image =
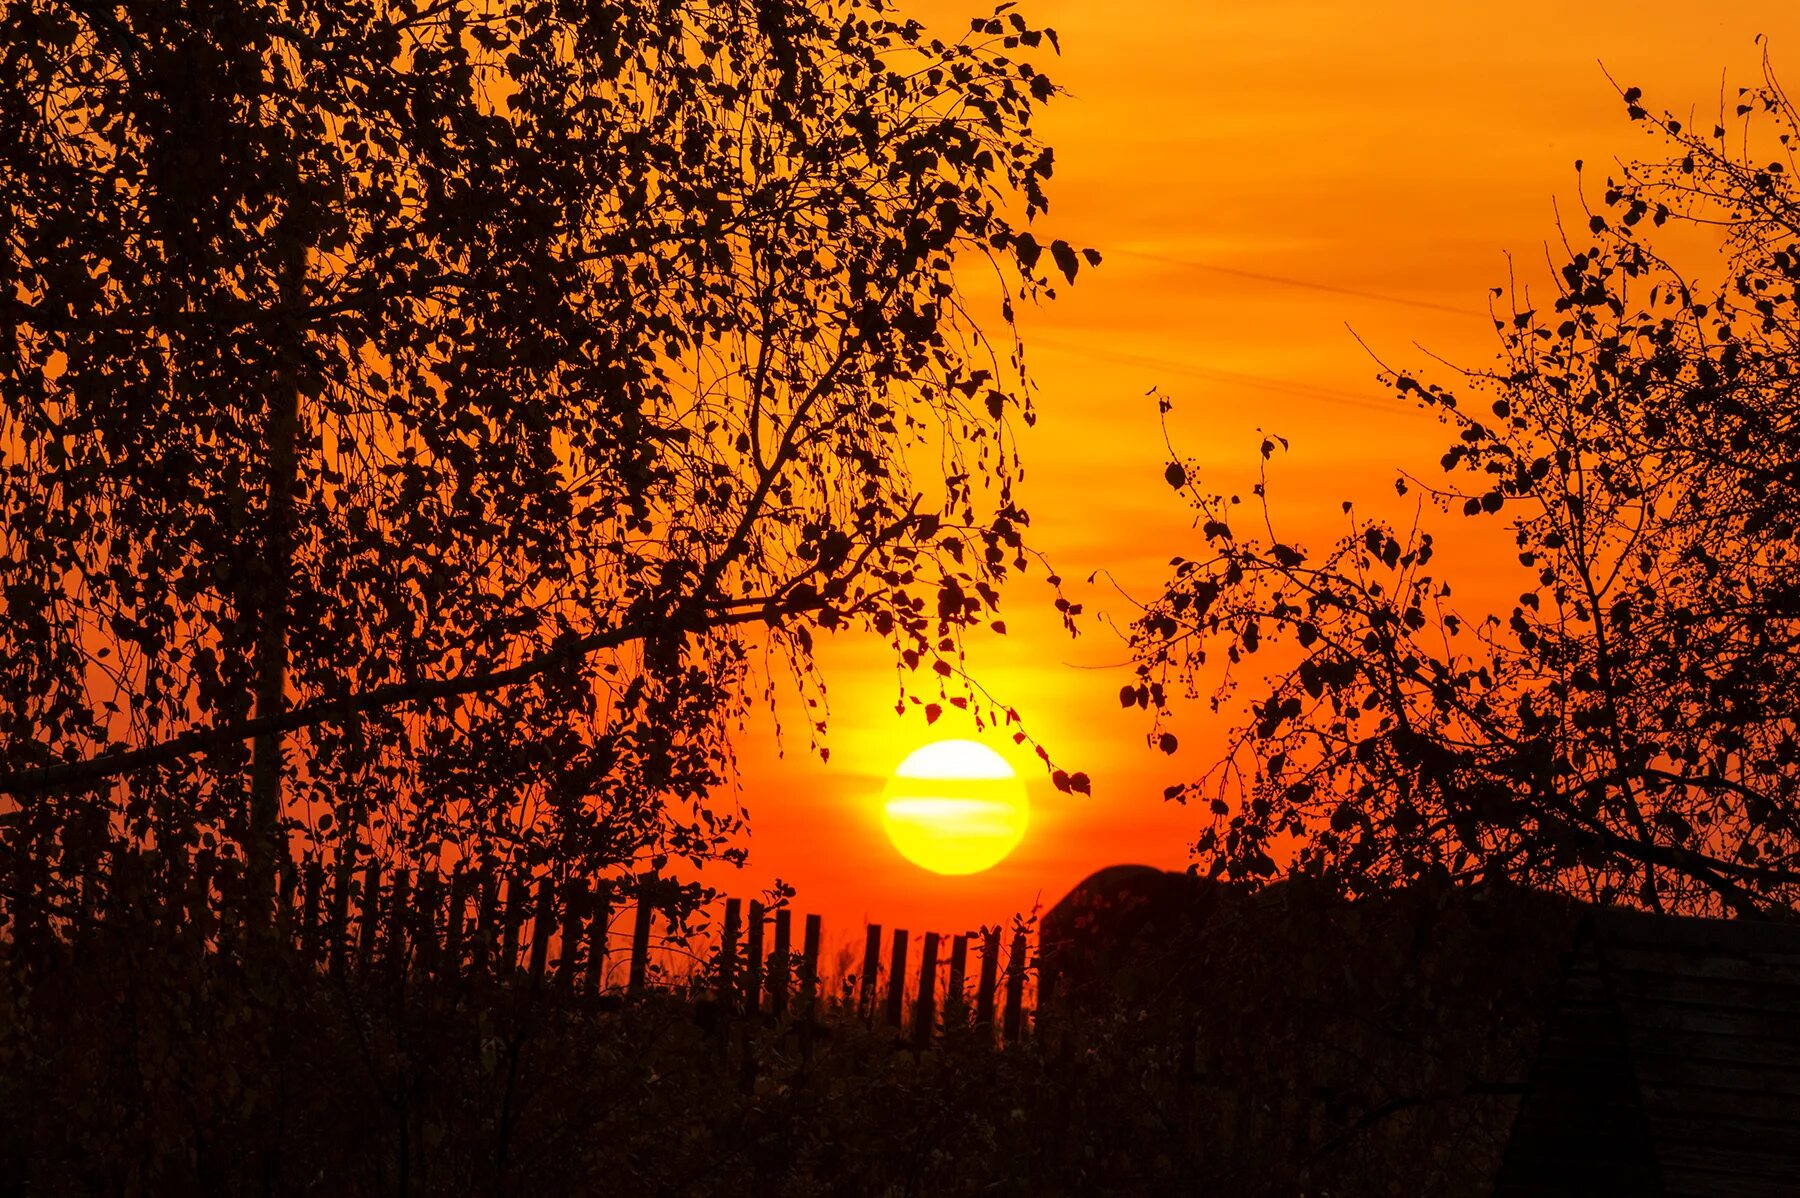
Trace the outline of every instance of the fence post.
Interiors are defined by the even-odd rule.
[[[278,914],[274,925],[276,938],[284,950],[291,948],[294,940],[295,924],[299,914],[295,908],[295,898],[299,889],[300,875],[299,863],[293,859],[291,848],[284,843],[282,856],[279,865],[279,885]]]
[[[1006,1044],[1011,1045],[1019,1040],[1022,1027],[1022,1006],[1025,971],[1026,940],[1024,932],[1017,931],[1012,940],[1007,969],[1007,986],[1003,1033]]]
[[[801,965],[800,990],[805,1018],[811,1019],[815,1016],[818,997],[818,967],[822,935],[822,917],[817,914],[806,915]]]
[[[976,1026],[991,1038],[994,1021],[1000,935],[998,927],[984,929],[983,940],[983,958],[977,997]]]
[[[889,1026],[898,1028],[902,1025],[903,994],[906,983],[908,932],[903,929],[895,929],[892,938],[886,1007],[886,1021]]]
[[[485,972],[491,964],[496,948],[494,933],[499,902],[499,884],[492,862],[485,858],[480,866],[479,887],[479,899],[475,926],[471,938],[473,942],[473,967],[476,972]]]
[[[127,844],[119,843],[109,851],[110,867],[108,871],[108,883],[104,893],[103,916],[109,923],[121,924],[127,919],[130,909],[136,869],[136,854]]]
[[[171,945],[187,945],[191,934],[190,901],[186,848],[169,841],[160,855],[163,871],[160,881],[160,891],[163,914],[162,921]],[[53,923],[48,928],[51,937],[50,948],[61,948],[60,936]]]
[[[556,890],[552,879],[547,874],[539,883],[536,908],[533,917],[533,922],[529,973],[533,986],[541,983],[545,972],[551,930],[556,921]]]
[[[965,992],[966,978],[967,936],[962,934],[953,936],[944,1007],[946,1025],[953,1024],[959,1028],[966,1028],[967,1008]]]
[[[525,936],[526,922],[531,913],[533,901],[532,885],[528,874],[515,872],[507,880],[505,903],[503,909],[503,969],[507,972],[521,972],[527,970],[529,962],[524,953],[530,948]]]
[[[5,916],[0,925],[9,929],[11,944],[8,961],[15,964],[28,961],[30,952],[34,945],[32,921],[30,915],[36,897],[37,873],[31,845],[27,845],[21,852],[21,867],[15,870],[10,901],[0,902],[0,910]]]
[[[406,923],[410,912],[411,878],[410,871],[403,869],[397,871],[391,888],[385,953],[390,967],[402,975],[406,972],[408,939],[406,932]]]
[[[242,857],[224,858],[216,863],[215,875],[218,894],[216,934],[217,953],[221,957],[228,957],[237,952],[243,927],[241,905],[244,874]]]
[[[89,887],[93,892],[94,922],[101,925],[110,919],[114,906],[111,896],[116,883],[117,850],[109,844],[101,847],[96,853],[89,867]],[[0,903],[0,923],[4,923],[5,911]]]
[[[351,833],[340,845],[336,869],[336,884],[332,895],[331,916],[327,939],[330,972],[336,978],[344,973],[349,904],[349,893],[353,882],[356,845],[353,827]]]
[[[358,951],[359,966],[366,969],[371,962],[381,911],[381,866],[372,858],[365,870],[361,904]]]
[[[588,898],[586,883],[579,879],[571,878],[565,882],[563,890],[563,908],[560,932],[560,949],[556,979],[559,986],[566,990],[573,988],[581,958],[581,941]]]
[[[165,903],[163,854],[155,849],[141,850],[145,882],[142,894],[142,900],[146,926],[162,929],[168,920]],[[29,909],[37,940],[27,939],[27,946],[35,944],[38,951],[43,951],[42,937],[48,933],[46,906],[49,900],[47,893],[40,889],[35,893],[35,901]],[[41,886],[48,879],[40,879]]]
[[[921,953],[920,983],[915,1015],[915,1041],[920,1048],[929,1046],[934,1035],[936,1022],[936,978],[938,953],[940,937],[937,932],[929,932],[925,935]]]
[[[718,963],[718,1000],[721,1016],[726,1019],[736,1012],[736,997],[733,986],[735,980],[736,962],[741,926],[742,911],[741,900],[736,898],[727,898],[725,907]]]
[[[449,903],[446,911],[443,968],[452,976],[461,976],[463,968],[463,951],[465,936],[465,923],[472,880],[463,863],[459,862],[453,872],[450,882]]]
[[[774,945],[770,971],[771,1010],[778,1019],[787,1013],[790,984],[791,960],[790,936],[791,932],[791,911],[784,906],[776,911]]]
[[[304,865],[304,890],[299,941],[300,950],[304,959],[310,964],[316,964],[318,957],[318,937],[323,885],[323,869],[321,863],[309,856]],[[206,868],[210,881],[210,860]]]
[[[801,1042],[803,1062],[810,1065],[815,1032],[818,1027],[818,963],[822,933],[822,917],[816,914],[806,916],[801,965],[800,985],[801,1003]]]
[[[202,850],[195,857],[190,878],[189,919],[196,952],[201,955],[206,954],[215,929],[212,896],[212,884],[216,863],[215,853],[209,850]]]
[[[746,928],[746,974],[743,987],[744,1011],[747,1021],[741,1040],[739,1085],[745,1094],[754,1093],[759,1066],[754,1040],[754,1024],[761,1021],[764,971],[763,931],[766,914],[765,905],[759,900],[751,900],[748,905]]]
[[[78,955],[83,953],[94,932],[99,891],[100,870],[104,860],[96,849],[86,854],[82,867],[77,911],[71,937],[73,951]]]
[[[529,903],[529,883],[523,875],[514,873],[505,880],[505,894],[501,914],[501,945],[497,972],[509,974],[515,971],[519,964],[519,937],[526,909]]]
[[[869,924],[866,929],[865,949],[859,986],[858,1015],[867,1023],[873,1019],[877,982],[880,966],[880,946],[882,927],[878,924]]]
[[[746,984],[745,989],[747,1014],[753,1017],[759,1015],[762,1009],[764,960],[763,947],[763,928],[765,917],[765,907],[759,900],[752,900],[749,905]]]
[[[603,991],[609,946],[612,892],[609,886],[604,884],[595,890],[589,934],[589,950],[587,962],[587,989],[594,991]]]
[[[186,940],[190,925],[188,905],[190,900],[188,880],[189,857],[185,846],[171,843],[163,852],[164,868],[162,891],[164,898],[165,919],[177,939]]]
[[[438,867],[434,865],[429,871],[421,871],[417,900],[413,921],[416,949],[414,954],[422,974],[436,974],[440,954],[437,923],[443,900],[443,889]]]
[[[635,996],[641,994],[646,982],[650,933],[653,908],[647,887],[640,887],[637,897],[628,980],[628,993]]]

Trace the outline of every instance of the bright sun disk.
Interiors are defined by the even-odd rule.
[[[1029,806],[1025,788],[1008,763],[987,746],[971,740],[946,740],[929,744],[913,752],[898,766],[884,793],[883,826],[890,840],[904,857],[925,869],[942,874],[957,875],[977,873],[1001,862],[1022,840],[1028,824]]]

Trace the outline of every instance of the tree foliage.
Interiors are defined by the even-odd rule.
[[[356,825],[397,854],[455,850],[594,869],[719,854],[737,820],[705,802],[727,767],[732,719],[789,668],[815,701],[814,629],[871,628],[911,667],[958,674],[961,630],[992,619],[1002,581],[1027,565],[1012,421],[1032,419],[1012,310],[1079,269],[1073,249],[1031,235],[1054,160],[1029,123],[1055,89],[1031,61],[1055,40],[1006,9],[945,40],[878,0],[500,0],[272,0],[90,6],[40,0],[0,11],[1,304],[9,331],[0,368],[0,737],[13,850],[43,859],[77,808],[183,843],[197,835],[274,851],[283,830],[305,851]],[[1003,339],[989,342],[959,281],[972,266],[996,274]]]
[[[1510,533],[1521,593],[1510,610],[1464,618],[1437,572],[1430,529],[1352,517],[1352,532],[1320,554],[1252,530],[1233,499],[1205,493],[1179,460],[1168,479],[1194,506],[1206,554],[1176,561],[1173,579],[1132,630],[1140,683],[1121,696],[1168,716],[1174,693],[1221,668],[1212,707],[1241,713],[1223,761],[1170,796],[1209,801],[1213,818],[1197,843],[1217,870],[1236,876],[1272,875],[1281,859],[1355,890],[1387,888],[1421,876],[1505,876],[1601,899],[1692,911],[1788,908],[1800,897],[1800,672],[1800,186],[1794,179],[1800,112],[1765,69],[1765,81],[1702,129],[1648,113],[1637,88],[1621,92],[1630,118],[1649,124],[1662,150],[1609,176],[1579,228],[1566,229],[1552,293],[1540,307],[1522,289],[1499,320],[1500,362],[1446,387],[1387,370],[1385,382],[1454,432],[1437,482],[1402,476],[1399,493],[1424,491],[1439,511]],[[1718,246],[1706,271],[1680,266],[1678,238]],[[1250,675],[1250,657],[1270,663],[1266,678]],[[1264,484],[1253,495],[1269,530]]]

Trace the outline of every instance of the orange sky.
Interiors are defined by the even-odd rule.
[[[1117,709],[1124,645],[1105,620],[1128,621],[1129,604],[1087,575],[1105,570],[1130,594],[1151,595],[1173,554],[1194,549],[1185,514],[1161,479],[1165,459],[1151,386],[1174,397],[1177,443],[1216,467],[1215,486],[1247,489],[1260,426],[1293,440],[1274,482],[1296,532],[1316,545],[1338,527],[1338,499],[1366,497],[1396,513],[1391,483],[1397,465],[1428,467],[1442,450],[1434,423],[1385,394],[1346,322],[1390,362],[1429,369],[1417,343],[1450,360],[1483,365],[1494,350],[1485,289],[1506,282],[1509,251],[1523,279],[1542,269],[1556,202],[1576,209],[1575,158],[1597,182],[1607,161],[1653,150],[1601,73],[1644,88],[1650,106],[1713,113],[1725,70],[1733,87],[1758,76],[1757,32],[1771,36],[1776,67],[1800,79],[1800,9],[1792,0],[1544,2],[1027,0],[1020,11],[1059,30],[1064,55],[1047,69],[1067,90],[1038,125],[1058,153],[1048,230],[1107,257],[1055,303],[1023,314],[1022,327],[1039,386],[1040,425],[1022,438],[1036,545],[1048,553],[1089,615],[1079,641],[1063,635],[1041,584],[1021,583],[1006,596],[1008,635],[971,646],[972,669],[1067,766],[1093,776],[1093,797],[1058,795],[1031,756],[989,736],[1029,780],[1033,824],[1020,849],[993,871],[942,879],[904,861],[879,830],[882,781],[907,752],[932,738],[970,734],[967,725],[894,716],[895,674],[884,646],[838,636],[820,654],[831,694],[830,764],[822,764],[799,736],[778,757],[764,720],[742,738],[742,798],[752,817],[751,866],[713,880],[746,897],[777,876],[799,887],[798,909],[825,913],[831,943],[870,921],[951,932],[1053,900],[1093,868],[1124,860],[1182,866],[1200,815],[1160,800],[1163,786],[1200,772],[1219,732],[1194,715],[1173,760],[1144,747],[1144,713]],[[903,9],[953,34],[979,9],[953,0],[902,0]]]

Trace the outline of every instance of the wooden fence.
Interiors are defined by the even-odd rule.
[[[797,946],[791,909],[728,897],[719,903],[716,941],[695,955],[684,941],[653,935],[656,915],[669,909],[670,883],[659,879],[592,884],[482,866],[416,874],[346,857],[337,863],[289,862],[272,913],[253,922],[307,962],[334,978],[379,975],[386,978],[514,977],[567,993],[631,998],[655,989],[682,989],[728,1017],[813,1018],[820,1006],[822,918],[806,914]],[[5,894],[4,921],[14,966],[73,954],[107,928],[158,929],[199,953],[239,953],[247,926],[241,862],[209,852],[172,852],[116,847],[93,855],[77,881],[31,886],[16,872]],[[873,1027],[878,1020],[922,1046],[953,1026],[1015,1044],[1029,1027],[1026,994],[1032,947],[1023,929],[1004,939],[999,926],[947,937],[928,931],[918,943],[915,965],[910,931],[869,924],[860,969],[846,979],[837,1003]],[[668,977],[652,965],[657,946],[687,950],[693,965],[682,977]]]

